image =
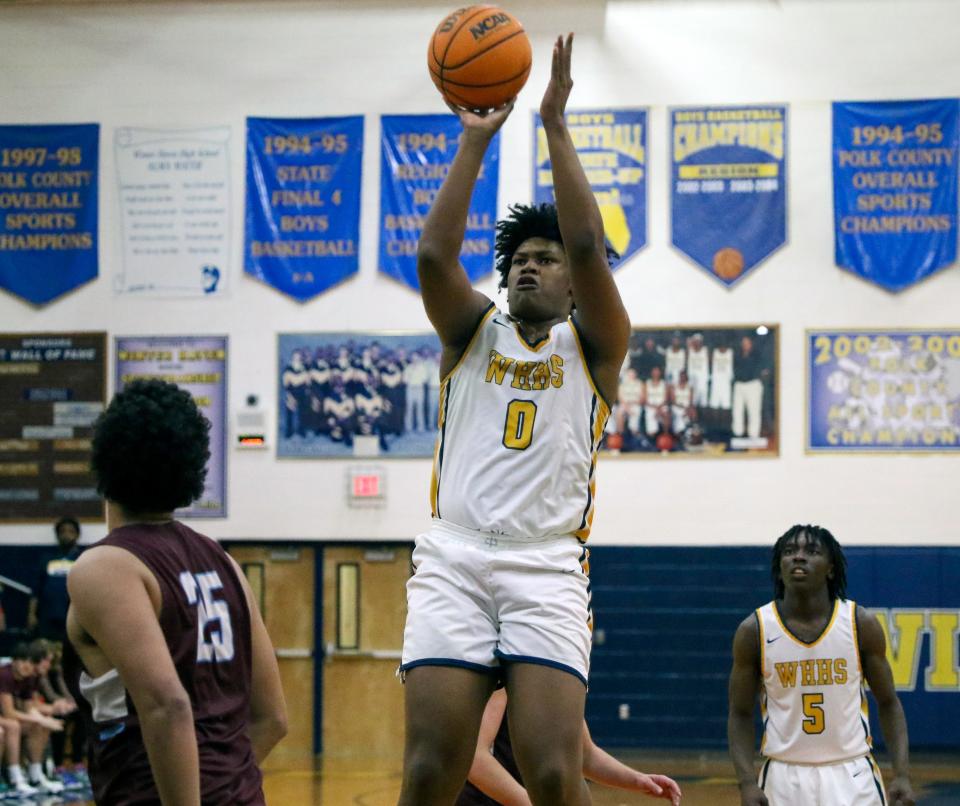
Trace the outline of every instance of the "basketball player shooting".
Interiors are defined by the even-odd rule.
[[[406,739],[401,806],[453,804],[470,768],[484,706],[500,677],[509,693],[508,717],[518,765],[533,804],[540,806],[584,806],[591,798],[582,775],[582,731],[591,639],[585,542],[593,516],[596,456],[630,335],[629,320],[610,271],[601,216],[566,127],[564,112],[571,89],[572,34],[555,42],[549,82],[540,106],[553,171],[556,205],[516,206],[497,227],[497,264],[510,312],[502,314],[486,296],[472,288],[459,260],[471,196],[488,144],[510,114],[512,104],[483,114],[452,107],[464,127],[458,151],[426,221],[419,246],[418,270],[425,309],[442,342],[439,429],[431,491],[433,521],[427,533],[418,536],[413,558],[415,573],[407,584],[408,610],[401,669],[405,677]]]
[[[885,636],[877,619],[845,597],[846,563],[839,543],[828,530],[815,526],[793,526],[776,542],[771,563],[776,598],[746,618],[735,632],[733,651],[734,659],[729,684],[728,744],[740,787],[742,806],[911,806],[915,803],[909,776],[907,725],[885,653]],[[880,723],[892,759],[895,776],[885,794],[879,770],[872,756],[864,681],[878,702]],[[761,749],[765,758],[758,779],[753,764],[755,742],[754,709],[758,696],[762,697],[764,733]]]

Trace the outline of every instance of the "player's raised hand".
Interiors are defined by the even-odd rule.
[[[915,797],[909,780],[905,777],[898,777],[893,779],[887,789],[888,800],[891,806],[914,806],[915,802]]]
[[[573,82],[571,69],[573,33],[569,33],[564,41],[563,36],[558,37],[554,45],[552,57],[551,76],[542,100],[540,108],[540,115],[545,123],[558,121],[562,121],[567,101],[573,86]]]
[[[638,773],[637,791],[655,798],[669,800],[673,806],[679,806],[681,801],[682,793],[678,784],[668,776],[657,774],[650,774]]]
[[[491,137],[500,129],[514,108],[515,99],[501,107],[489,110],[472,110],[457,106],[449,102],[447,104],[451,111],[459,117],[465,132],[475,131]]]

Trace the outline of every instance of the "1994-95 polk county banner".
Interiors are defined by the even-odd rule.
[[[960,452],[960,330],[922,330],[892,331],[862,330],[840,331],[831,330],[807,332],[809,402],[807,448],[812,452]]]
[[[632,256],[647,244],[647,214],[646,145],[647,113],[646,109],[598,109],[567,112],[565,116],[568,129],[600,209],[608,242],[620,255],[620,263]],[[546,136],[539,114],[534,113],[534,159],[533,198],[536,203],[555,202],[552,173]]]
[[[0,521],[54,520],[65,514],[92,519],[102,519],[103,507],[90,466],[92,423],[103,410],[106,392],[106,333],[0,334]]]
[[[191,130],[120,128],[115,133],[115,152],[122,226],[123,271],[114,278],[114,287],[119,292],[147,296],[213,296],[224,291],[227,284],[231,238],[229,163],[230,128],[225,126]]]
[[[380,271],[416,290],[419,286],[416,268],[417,247],[425,219],[455,156],[462,127],[456,115],[381,116],[381,186],[379,260]],[[489,274],[493,269],[500,137],[498,132],[486,151],[472,197],[460,259],[472,283]]]
[[[121,390],[136,379],[159,379],[173,383],[191,394],[200,410],[210,423],[207,473],[201,497],[190,506],[177,511],[180,517],[226,517],[226,398],[227,336],[174,336],[170,337],[120,337],[116,339],[116,389]]]
[[[245,272],[303,302],[330,289],[359,271],[359,233],[363,124],[363,116],[306,119],[247,118],[247,175]]]
[[[34,304],[45,304],[96,277],[98,273],[98,190],[99,126],[95,124],[63,125],[0,126],[0,286]]]
[[[836,264],[892,291],[899,291],[954,262],[957,254],[958,122],[960,103],[955,99],[833,104],[833,161]]]
[[[787,107],[782,105],[682,108],[671,109],[672,172],[671,193],[672,244],[717,279],[729,286],[737,282],[786,242],[787,177],[786,172],[787,131]]]

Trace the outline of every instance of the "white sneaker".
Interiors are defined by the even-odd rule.
[[[11,785],[11,789],[15,792],[17,796],[24,796],[37,794],[39,790],[35,787],[30,785],[26,781],[22,779]]]
[[[35,788],[35,791],[51,794],[58,794],[63,791],[64,786],[61,782],[51,780],[42,775],[39,779],[30,781],[30,786]]]

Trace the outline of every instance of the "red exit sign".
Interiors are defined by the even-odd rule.
[[[352,495],[356,498],[364,498],[379,497],[381,494],[381,476],[378,474],[370,474],[366,475],[354,475],[352,478]]]

